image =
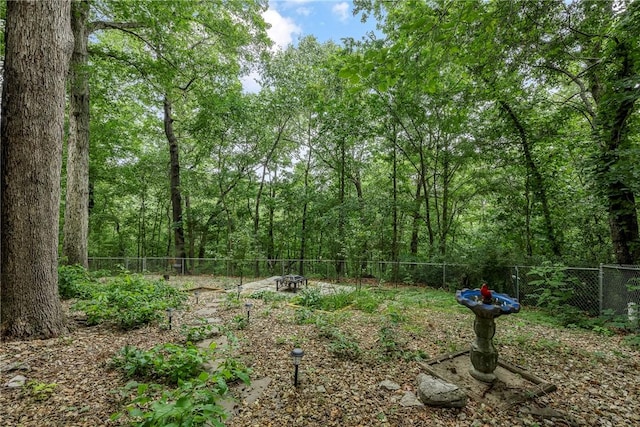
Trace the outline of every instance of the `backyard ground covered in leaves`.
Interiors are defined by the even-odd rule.
[[[468,348],[474,337],[472,312],[456,303],[453,293],[425,288],[367,288],[351,293],[348,287],[340,288],[352,296],[335,298],[337,309],[321,299],[320,284],[311,281],[308,292],[274,292],[245,285],[241,298],[237,298],[234,279],[173,277],[168,282],[190,290],[183,307],[172,312],[171,330],[165,313],[162,318],[139,328],[124,330],[107,321],[90,326],[85,313],[70,309],[71,333],[56,339],[0,343],[0,426],[81,426],[126,425],[137,419],[129,417],[126,407],[135,396],[135,388],[125,392],[124,386],[132,380],[112,363],[124,348],[146,350],[163,343],[175,343],[184,346],[187,339],[203,339],[195,333],[205,323],[201,313],[207,313],[211,324],[205,332],[226,336],[225,343],[212,351],[212,359],[222,357],[248,369],[251,380],[270,379],[263,394],[247,403],[237,391],[238,378],[229,378],[230,393],[240,397],[226,425],[237,427],[248,426],[628,426],[640,425],[640,353],[632,336],[596,326],[590,330],[560,327],[539,311],[525,308],[519,313],[497,319],[496,343],[501,359],[558,386],[556,391],[504,409],[471,399],[462,410],[401,406],[400,399],[405,392],[416,390],[416,376],[423,371],[421,363],[438,356]],[[305,351],[300,367],[300,385],[294,388],[290,351],[297,346]],[[23,387],[10,388],[5,385],[18,374],[27,378]],[[382,380],[394,381],[402,387],[395,391],[379,387]],[[248,323],[244,302],[253,303]],[[64,305],[69,309],[76,300],[67,300]],[[140,411],[152,404],[140,402]],[[164,384],[164,391],[176,387]],[[123,414],[114,420],[112,414]]]

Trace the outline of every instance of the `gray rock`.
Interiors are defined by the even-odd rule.
[[[380,383],[379,382],[379,387],[382,388],[386,389],[390,391],[394,391],[400,389],[400,385],[392,381],[388,380],[385,380]]]
[[[416,396],[414,393],[410,392],[406,392],[403,396],[400,401],[400,405],[404,407],[423,407],[424,405]]]
[[[23,362],[14,362],[0,367],[0,372],[9,372],[17,370],[23,370],[27,371],[31,369],[29,365]]]
[[[6,382],[6,386],[10,388],[15,388],[22,387],[25,383],[27,378],[21,375],[18,375],[14,377],[7,383]]]
[[[419,374],[417,378],[418,388],[418,395],[421,401],[426,405],[438,407],[455,407],[459,408],[465,406],[467,401],[467,397],[464,391],[460,389],[457,385],[448,383],[438,378],[424,374]]]

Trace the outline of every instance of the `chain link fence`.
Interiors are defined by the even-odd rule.
[[[493,290],[515,296],[524,306],[539,306],[542,298],[557,290],[564,294],[563,304],[571,305],[593,316],[602,314],[621,315],[633,315],[640,306],[640,266],[625,266],[601,265],[597,268],[513,266],[472,266],[464,264],[374,261],[275,259],[240,260],[209,258],[176,258],[157,257],[135,258],[91,257],[89,261],[89,270],[116,273],[124,270],[136,273],[192,275],[232,276],[250,278],[258,278],[289,274],[300,274],[312,279],[370,284],[412,285],[438,287],[450,290],[479,287],[482,282],[487,282]],[[549,289],[550,284],[558,288]]]
[[[561,299],[563,304],[570,305],[594,317],[601,313],[601,295],[600,268],[543,267],[517,266],[513,268],[512,277],[514,283],[515,297],[525,306],[537,306],[551,298]]]
[[[631,319],[637,321],[638,315],[638,307],[640,307],[640,266],[627,266],[601,265],[602,277],[601,314],[626,315]]]

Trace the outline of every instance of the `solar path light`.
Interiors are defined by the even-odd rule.
[[[249,323],[250,318],[250,314],[253,304],[250,302],[246,302],[244,305],[247,316],[247,323]]]
[[[168,327],[170,331],[172,328],[172,322],[173,308],[167,308],[166,313],[167,311],[168,323]]]
[[[294,365],[294,386],[297,387],[298,385],[298,377],[299,365],[303,356],[304,356],[304,351],[299,348],[295,348],[291,351],[290,355],[292,359],[292,361]]]

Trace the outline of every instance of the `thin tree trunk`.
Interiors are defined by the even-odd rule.
[[[5,48],[1,130],[1,223],[0,336],[4,339],[48,338],[58,336],[66,331],[65,320],[58,294],[57,279],[60,186],[65,107],[65,85],[73,43],[70,22],[70,1],[7,1],[5,36]]]
[[[172,107],[170,99],[165,94],[164,103],[164,130],[169,144],[170,156],[170,181],[172,209],[172,225],[174,237],[175,256],[178,260],[185,258],[183,216],[180,177],[180,170],[178,141],[173,128]]]
[[[309,199],[309,175],[311,167],[312,155],[313,152],[311,142],[312,137],[311,126],[311,117],[309,117],[309,124],[307,128],[307,141],[308,149],[307,158],[304,175],[304,198],[301,222],[301,234],[300,257],[300,275],[304,275],[304,260],[306,256],[307,236],[307,227]]]
[[[69,133],[67,147],[67,175],[62,254],[68,264],[79,264],[88,269],[89,164],[89,89],[87,68],[88,60],[87,44],[89,31],[87,26],[89,13],[89,3],[85,0],[76,0],[71,3],[71,26],[74,38],[74,49],[71,58],[69,74],[70,89],[69,106]]]
[[[533,181],[533,192],[537,197],[541,205],[542,209],[546,237],[550,244],[553,254],[557,257],[561,256],[560,246],[557,239],[552,220],[544,181],[533,158],[531,151],[531,145],[524,126],[515,112],[507,102],[503,101],[499,101],[502,108],[507,114],[512,121],[519,136],[525,159],[525,164],[530,175]]]
[[[420,208],[422,204],[421,197],[421,192],[422,188],[420,179],[417,180],[415,199],[415,208],[413,213],[412,226],[412,230],[410,247],[410,251],[413,259],[417,259],[419,239]]]

